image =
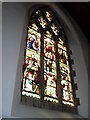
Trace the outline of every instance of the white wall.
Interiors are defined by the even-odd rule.
[[[0,1],[0,120],[2,116],[2,3]]]
[[[3,104],[2,112],[4,116],[10,116],[11,114],[12,103],[13,99],[15,84],[17,70],[18,64],[19,55],[20,47],[21,42],[23,34],[23,30],[25,17],[25,13],[26,9],[22,4],[16,3],[12,4],[14,3],[3,3],[3,27],[2,32],[3,32],[2,36],[3,41],[2,45],[3,51],[2,49],[3,67],[2,71],[3,71],[2,77],[3,75],[3,79],[2,83],[3,85],[2,92],[3,90],[3,95],[2,97],[3,101],[2,106]],[[17,79],[20,81],[21,81],[21,79]]]
[[[3,36],[2,48],[3,60],[3,67],[2,71],[3,73],[2,75],[3,79],[2,83],[3,83],[2,87],[3,86],[2,90],[3,94],[2,98],[3,102],[2,104],[3,108],[2,111],[3,117],[8,117],[12,116],[17,117],[43,117],[49,118],[50,117],[62,117],[71,118],[76,116],[68,113],[62,113],[54,111],[47,110],[43,109],[43,110],[38,108],[26,106],[27,105],[22,105],[20,102],[20,91],[22,76],[22,66],[24,58],[24,54],[26,31],[28,20],[27,8],[33,5],[33,3],[25,4],[25,5],[22,3],[3,3],[3,30],[2,28]],[[57,13],[60,17],[61,20],[63,20],[63,23],[66,29],[66,33],[68,34],[68,38],[70,47],[73,51],[73,57],[75,61],[75,65],[73,67],[75,68],[77,75],[76,79],[75,79],[78,84],[79,89],[77,93],[77,96],[79,96],[81,101],[81,104],[79,108],[79,114],[83,116],[83,117],[87,117],[88,115],[88,86],[88,82],[86,64],[85,57],[83,54],[83,52],[82,47],[85,46],[85,50],[87,50],[87,44],[84,42],[83,42],[84,44],[79,43],[83,40],[84,41],[85,38],[83,38],[82,33],[77,28],[78,27],[76,25],[72,25],[72,21],[73,23],[75,22],[70,20],[72,19],[68,19],[68,17],[64,14],[62,10],[58,8],[55,4],[47,3],[45,4],[49,4]],[[77,27],[75,28],[72,27]],[[80,32],[80,36],[79,34]]]

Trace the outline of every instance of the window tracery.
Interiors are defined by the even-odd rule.
[[[35,23],[36,22],[31,22],[28,28],[28,33],[26,43],[27,41],[26,49],[24,67],[24,69],[22,93],[20,93],[24,96],[29,96],[35,98],[37,98],[43,101],[49,101],[53,103],[60,104],[60,98],[62,103],[63,104],[74,107],[75,105],[75,98],[73,92],[72,83],[72,79],[68,51],[67,47],[65,45],[65,41],[64,39],[65,37],[63,33],[64,31],[61,24],[60,26],[56,25],[58,24],[51,22],[55,20],[53,20],[52,12],[48,10],[47,12],[46,8],[44,14],[43,13],[43,9],[39,10],[36,10],[36,15],[34,16],[33,14],[33,21],[38,21]],[[43,56],[43,68],[41,68],[41,59]],[[57,72],[57,67],[59,67],[59,69],[60,73]],[[57,89],[61,90],[61,93],[58,93]],[[40,78],[41,74],[43,74],[43,79]],[[59,81],[57,76],[60,76],[60,83]],[[41,43],[42,43],[44,50],[43,49],[42,51]],[[58,27],[60,27],[61,30],[59,31]],[[40,84],[44,86],[41,88]],[[56,64],[58,60],[59,62],[60,63]],[[57,45],[57,50],[59,51],[56,51],[56,47]],[[43,16],[47,18],[44,19]],[[57,55],[58,57],[58,58],[56,57]],[[42,90],[43,92],[43,93],[41,92]],[[35,16],[37,15],[38,17]]]

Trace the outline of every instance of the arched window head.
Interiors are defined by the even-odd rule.
[[[59,21],[57,17],[55,17],[55,14],[50,8],[46,7],[45,8],[41,8],[34,11],[31,16],[29,22],[27,34],[26,44],[25,53],[25,57],[23,73],[22,90],[21,92],[22,96],[22,101],[25,103],[32,104],[35,106],[44,107],[42,108],[47,108],[46,105],[49,108],[52,108],[57,110],[62,109],[66,106],[68,108],[72,108],[76,110],[74,112],[78,111],[77,110],[77,105],[75,92],[76,88],[75,89],[76,84],[74,84],[73,76],[74,76],[71,65],[72,61],[70,57],[70,51],[67,43],[67,39],[62,25]],[[37,103],[34,102],[37,101]]]

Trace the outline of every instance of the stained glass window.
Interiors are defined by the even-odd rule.
[[[62,98],[63,101],[61,101],[65,104],[69,104],[68,105],[74,106],[73,99],[72,87],[71,83],[70,70],[69,62],[68,58],[67,49],[64,44],[64,41],[60,38],[59,37],[58,45],[58,49],[59,63],[61,75],[60,78],[61,76],[61,84]]]
[[[54,25],[56,24],[52,24],[51,26],[52,30],[55,34],[56,35],[58,35],[58,31],[59,32],[56,26]]]
[[[27,44],[26,48],[25,63],[25,68],[23,82],[23,89],[22,94],[27,96],[31,96],[35,97],[40,98],[39,91],[39,76],[40,60],[40,42],[41,34],[37,32],[38,28],[35,23],[33,24],[31,25],[33,26],[29,26],[28,29]]]
[[[44,93],[45,97],[44,95],[44,100],[50,100],[48,101],[58,102],[57,95],[57,87],[56,89],[57,85],[57,81],[56,68],[56,63],[55,48],[55,43],[53,39],[49,38],[50,36],[51,38],[51,35],[48,31],[47,32],[46,36],[45,35],[44,38]],[[48,36],[48,32],[49,33],[49,37],[47,37]]]
[[[72,83],[70,61],[69,48],[67,48],[65,34],[61,24],[55,19],[51,11],[42,8],[42,9],[37,10],[31,16],[30,23],[28,27],[26,43],[25,55],[24,68],[22,91],[22,95],[25,96],[36,98],[42,101],[45,101],[53,103],[60,105],[62,103],[63,105],[74,106],[75,101],[74,99]],[[61,91],[61,93],[59,92],[57,91]],[[41,86],[42,84],[42,88]]]
[[[50,14],[47,10],[46,12],[46,16],[49,21],[52,21],[50,20],[52,19]]]
[[[44,20],[42,16],[41,15],[39,19],[38,17],[38,21],[39,21],[41,26],[44,28],[45,28],[47,24],[45,20]]]

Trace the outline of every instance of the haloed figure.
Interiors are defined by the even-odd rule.
[[[30,40],[28,46],[29,48],[34,50],[37,51],[39,50],[39,43],[37,39],[37,36],[33,35],[30,37]]]

